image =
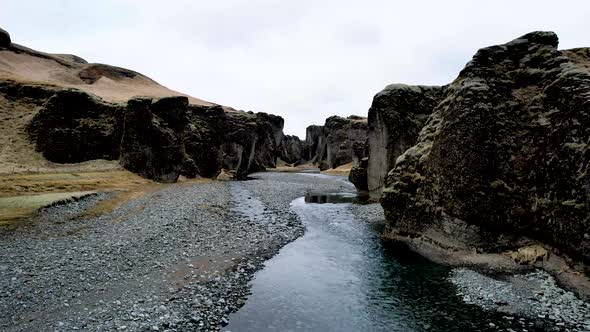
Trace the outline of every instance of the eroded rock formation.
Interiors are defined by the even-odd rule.
[[[175,182],[181,173],[185,159],[183,139],[183,133],[188,125],[187,109],[188,103],[187,97],[171,97],[154,100],[147,98],[135,98],[128,101],[125,112],[121,146],[120,162],[123,167],[144,177],[162,182]]]
[[[303,142],[296,136],[288,135],[284,135],[281,142],[280,147],[280,158],[284,161],[290,164],[296,165],[300,163],[303,157],[304,150],[303,146],[304,146]]]
[[[105,102],[99,98],[75,89],[50,89],[47,94],[52,94],[34,117],[28,127],[29,136],[36,144],[36,148],[47,160],[58,163],[75,163],[96,159],[119,160],[122,166],[145,177],[162,182],[175,182],[181,174],[187,177],[216,177],[222,169],[235,172],[236,177],[240,178],[251,172],[263,170],[267,167],[275,167],[282,138],[283,118],[274,115],[236,111],[228,112],[219,106],[190,105],[187,97],[177,96],[160,98],[140,97],[129,100],[126,104]],[[5,95],[17,95],[24,99],[27,94],[43,96],[44,87],[15,84],[1,87]]]
[[[306,140],[304,148],[304,155],[306,160],[313,164],[318,164],[321,170],[333,168],[350,163],[357,163],[365,156],[365,145],[367,137],[367,119],[359,116],[350,116],[346,118],[335,116],[327,118],[324,126],[308,126],[306,133]]]
[[[378,112],[374,104],[369,126],[388,133],[386,140],[370,134],[371,143],[387,141],[395,147],[382,150],[391,159],[398,158],[390,171],[382,198],[388,224],[384,236],[392,238],[409,235],[422,238],[443,247],[461,249],[477,248],[481,250],[495,252],[533,241],[540,241],[586,263],[590,263],[590,180],[589,176],[590,148],[590,49],[557,50],[558,38],[553,32],[533,32],[508,43],[480,49],[461,72],[456,80],[445,89],[430,89],[427,96],[422,88],[396,88],[397,94],[407,94],[404,98],[395,97],[391,112]],[[419,125],[393,139],[392,131],[416,121],[406,115],[410,112],[427,115],[432,107],[432,112],[417,137],[416,144],[401,153],[404,148],[411,144]],[[369,163],[375,157],[372,146]],[[389,162],[373,161],[386,167]],[[390,114],[394,114],[393,121],[385,119]]]
[[[325,138],[323,134],[323,126],[311,125],[306,128],[306,138],[304,143],[303,152],[303,158],[304,160],[313,164],[315,163],[320,159],[322,159],[325,152]]]
[[[388,86],[374,97],[368,116],[368,164],[364,170],[361,164],[355,172],[366,172],[367,179],[366,183],[371,197],[376,198],[380,197],[388,171],[394,167],[396,159],[406,150],[415,144],[419,132],[424,125],[427,118],[432,112],[433,109],[440,101],[445,88],[430,86],[412,86],[400,84],[394,84]]]
[[[34,117],[28,128],[31,137],[36,144],[37,150],[41,152],[46,159],[59,163],[76,163],[94,159],[114,160],[119,158],[119,152],[122,130],[123,105],[108,103],[81,91],[73,89],[56,90],[54,95],[49,98],[42,109]],[[33,92],[33,96],[37,95],[35,89],[31,88],[21,87],[21,93]]]
[[[352,163],[355,156],[358,160],[357,154],[358,150],[358,144],[364,145],[367,138],[367,118],[355,116],[351,116],[344,118],[336,116],[327,118],[324,127],[324,134],[326,138],[326,163],[329,168],[335,168],[341,165]],[[356,146],[356,150],[352,149]]]

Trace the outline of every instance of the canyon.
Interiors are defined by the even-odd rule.
[[[365,306],[384,318],[380,323],[365,317],[357,327],[385,330],[398,323],[394,310],[406,310],[388,300],[398,297],[424,318],[402,323],[405,329],[452,328],[456,323],[465,328],[527,328],[537,331],[556,331],[565,325],[575,331],[589,329],[590,271],[590,48],[559,50],[555,32],[534,31],[507,43],[479,49],[453,82],[440,86],[390,84],[375,95],[366,116],[329,116],[322,125],[308,125],[304,139],[284,133],[284,118],[268,113],[239,110],[174,91],[133,70],[89,62],[75,55],[44,53],[13,43],[8,32],[0,29],[0,206],[12,211],[0,216],[0,245],[10,255],[0,260],[1,290],[11,297],[0,298],[0,308],[18,308],[0,320],[0,327],[15,330],[33,328],[28,310],[47,316],[46,306],[60,313],[44,322],[46,329],[74,328],[151,330],[219,330],[243,304],[256,272],[264,268],[267,283],[254,280],[255,288],[272,293],[279,306],[292,306],[286,287],[264,288],[271,282],[281,286],[290,278],[310,299],[299,299],[290,314],[295,325],[330,292],[306,292],[305,277],[332,280],[344,285],[365,282],[390,284],[402,294],[370,288],[382,302]],[[257,330],[276,315],[260,292],[232,324]],[[364,302],[363,287],[350,287],[356,292],[331,304]],[[48,284],[76,304],[62,312]],[[406,268],[425,278],[403,285],[398,279]],[[440,311],[450,308],[449,323],[432,314],[430,303]],[[426,282],[430,293],[446,297],[442,303],[428,294],[412,294]],[[305,326],[335,326],[319,314]],[[294,243],[265,268],[264,262],[290,242]],[[463,319],[464,311],[483,318],[482,322]],[[287,267],[297,269],[300,277],[284,276]],[[36,201],[35,209],[21,207],[21,202]],[[80,297],[88,286],[95,298]],[[370,274],[356,264],[370,262]],[[133,289],[119,299],[118,289]],[[147,289],[134,281],[141,274]],[[311,258],[301,254],[311,248],[315,253]],[[521,294],[541,305],[523,302]],[[573,312],[561,304],[574,302]],[[313,285],[331,288],[330,281]],[[45,195],[58,198],[46,201],[38,197]],[[109,277],[95,273],[103,267]],[[347,326],[348,314],[338,323]],[[250,315],[261,315],[254,325]],[[333,247],[344,248],[335,256]],[[105,310],[94,302],[100,298]]]
[[[517,261],[545,268],[559,275],[566,269],[583,277],[579,293],[588,296],[587,276],[590,259],[590,219],[588,181],[589,143],[588,118],[590,111],[590,49],[584,48],[561,51],[557,49],[558,38],[553,32],[532,32],[505,44],[487,47],[479,50],[451,84],[439,87],[394,84],[375,95],[368,117],[368,162],[353,169],[357,177],[364,177],[371,196],[380,200],[385,212],[387,224],[383,237],[406,245],[437,261],[501,269],[503,264],[480,258],[488,254],[497,254],[498,261],[507,261],[528,250],[535,253]],[[577,282],[563,278],[562,282],[573,284]]]

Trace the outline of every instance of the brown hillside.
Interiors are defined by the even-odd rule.
[[[77,56],[65,54],[49,54],[33,50],[13,43],[9,48],[0,49],[0,80],[9,79],[26,82],[49,84],[64,87],[76,88],[96,95],[106,100],[114,102],[123,102],[135,96],[151,96],[158,97],[180,95],[187,96],[192,104],[205,105],[215,105],[209,102],[168,89],[142,74],[127,69],[101,64],[89,64]]]

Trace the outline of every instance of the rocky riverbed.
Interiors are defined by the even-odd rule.
[[[551,330],[582,331],[590,331],[590,303],[586,303],[576,297],[572,292],[566,291],[557,286],[554,278],[546,272],[540,270],[523,274],[499,276],[493,278],[468,269],[460,268],[453,270],[448,279],[456,285],[464,301],[469,304],[474,304],[486,310],[504,312],[506,320],[519,320],[515,315],[528,318],[542,322]],[[534,324],[520,319],[523,330]],[[489,327],[496,327],[492,322]]]
[[[291,201],[312,189],[338,190],[345,184],[339,180],[309,176],[267,173],[245,182],[219,182],[174,185],[128,203],[111,213],[96,218],[80,218],[80,213],[110,195],[100,194],[67,204],[44,209],[25,226],[13,232],[0,234],[0,324],[0,331],[54,330],[59,331],[83,330],[87,331],[126,330],[151,331],[218,330],[227,322],[227,315],[241,306],[248,291],[247,283],[265,260],[273,255],[286,243],[301,235],[304,230],[296,215],[288,209]]]
[[[250,294],[252,278],[278,250],[305,233],[301,218],[292,208],[293,201],[307,194],[311,203],[330,203],[333,198],[317,199],[314,193],[348,193],[333,202],[351,199],[352,185],[342,178],[317,174],[259,173],[247,181],[230,182],[186,183],[171,185],[124,204],[113,212],[97,217],[85,217],[84,211],[111,197],[112,193],[99,193],[74,202],[43,209],[24,226],[0,236],[0,331],[217,331],[230,322],[230,314],[242,306]],[[318,210],[331,212],[336,219],[348,216],[351,229],[362,232],[343,236],[358,246],[358,255],[347,256],[349,266],[351,257],[375,257],[387,267],[373,266],[375,272],[369,274],[365,264],[359,281],[369,275],[378,277],[373,297],[378,300],[372,307],[391,306],[393,322],[401,322],[400,328],[414,330],[475,326],[488,330],[519,331],[587,331],[590,307],[568,292],[561,290],[547,273],[538,272],[522,275],[492,278],[466,269],[450,269],[420,260],[402,260],[394,251],[382,249],[378,237],[385,217],[379,204],[346,204]],[[355,221],[375,228],[374,232],[361,226],[354,226]]]

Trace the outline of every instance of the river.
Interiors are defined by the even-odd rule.
[[[222,331],[482,331],[486,330],[499,331],[543,331],[542,327],[535,327],[535,323],[525,319],[482,310],[478,307],[464,303],[457,294],[455,286],[448,281],[450,269],[430,262],[412,253],[384,245],[379,236],[382,225],[360,221],[353,204],[365,204],[364,199],[351,192],[311,194],[294,200],[290,207],[299,215],[307,229],[304,236],[287,245],[258,272],[252,283],[252,293],[244,306],[230,317],[229,324]]]

